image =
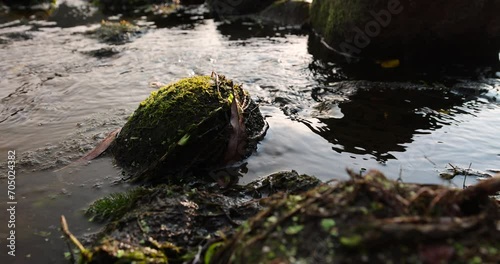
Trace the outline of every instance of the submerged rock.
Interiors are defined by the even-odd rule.
[[[182,179],[186,176],[224,166],[240,160],[250,154],[256,147],[256,140],[264,135],[265,123],[257,105],[253,101],[245,90],[239,85],[221,75],[214,74],[213,76],[199,76],[183,79],[175,83],[163,87],[153,92],[150,97],[141,103],[119,134],[112,149],[118,164],[132,171],[135,180],[144,180],[156,182]]]
[[[358,0],[316,0],[312,2],[311,13],[311,22],[314,29],[324,37],[326,43],[336,50],[349,56],[379,59],[392,59],[396,58],[413,61],[419,61],[434,62],[438,59],[468,61],[464,58],[488,58],[492,61],[498,61],[498,54],[500,39],[500,17],[496,14],[500,5],[500,1],[494,0],[469,1],[465,0],[455,1],[428,1],[396,0],[380,1]]]
[[[123,20],[119,22],[106,21],[102,20],[100,27],[95,30],[88,32],[90,34],[100,40],[100,41],[112,44],[123,44],[132,40],[136,36],[140,33],[140,28],[127,21]]]

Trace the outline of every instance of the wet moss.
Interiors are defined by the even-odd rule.
[[[335,40],[342,39],[346,40],[347,34],[351,32],[353,27],[363,20],[362,11],[368,5],[366,1],[358,0],[344,1],[316,0],[312,2],[311,9],[311,24],[314,29],[324,37],[327,43],[331,43]]]
[[[252,101],[247,92],[239,85],[221,75],[212,76],[198,76],[187,78],[163,87],[151,93],[150,97],[142,102],[121,131],[112,148],[118,163],[135,174],[134,180],[156,181],[173,180],[181,180],[200,171],[206,171],[225,164],[228,145],[237,128],[240,133],[236,140],[238,144],[259,133],[264,127],[264,121],[257,107]],[[243,150],[238,147],[238,153],[232,156],[236,159],[241,158],[247,155],[255,148],[255,144],[246,144],[247,148]],[[237,105],[232,109],[233,104]]]
[[[118,219],[127,213],[130,209],[134,207],[135,203],[142,197],[150,192],[147,188],[139,187],[123,193],[115,193],[111,194],[92,203],[86,211],[85,214],[90,217],[90,221],[97,221],[114,220]]]

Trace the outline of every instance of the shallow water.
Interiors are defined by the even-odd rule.
[[[180,23],[175,20],[136,20],[145,32],[127,44],[113,46],[119,53],[110,57],[96,58],[87,53],[109,46],[83,33],[96,27],[103,15],[82,15],[91,12],[76,1],[67,1],[66,9],[55,12],[45,20],[27,20],[9,15],[0,18],[0,145],[0,162],[5,162],[7,150],[17,150],[17,194],[19,205],[17,212],[18,256],[15,262],[62,262],[66,248],[57,229],[60,214],[66,215],[71,229],[77,235],[95,232],[100,225],[88,223],[81,211],[92,201],[108,193],[124,190],[127,186],[114,184],[121,174],[109,158],[100,158],[85,166],[54,172],[91,149],[109,132],[122,125],[138,104],[155,89],[150,87],[151,82],[169,83],[184,77],[216,71],[242,83],[259,103],[271,126],[264,140],[259,144],[257,152],[245,161],[248,171],[239,181],[244,183],[280,170],[295,170],[316,176],[323,180],[346,178],[345,168],[360,170],[376,168],[393,178],[401,177],[406,182],[443,183],[438,174],[452,165],[484,172],[499,169],[500,159],[500,78],[500,70],[494,66],[469,68],[387,71],[357,68],[325,58],[333,55],[319,46],[317,40],[295,29],[267,27],[252,23],[222,23],[206,17],[200,9],[184,16]],[[461,187],[464,178],[459,176],[450,183]],[[0,237],[6,237],[6,227],[2,224]],[[467,177],[467,185],[476,182],[475,177]],[[0,249],[1,260],[7,257],[5,249]],[[7,187],[2,179],[2,190]]]

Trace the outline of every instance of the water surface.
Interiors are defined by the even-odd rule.
[[[117,46],[102,43],[83,33],[97,26],[103,16],[67,0],[63,9],[43,19],[23,19],[11,15],[0,18],[0,154],[0,161],[5,162],[8,149],[18,152],[18,256],[15,262],[63,262],[63,253],[66,249],[58,230],[60,214],[66,215],[72,231],[78,235],[96,232],[100,226],[87,221],[81,211],[92,201],[109,193],[128,189],[125,184],[115,184],[121,174],[110,158],[100,158],[85,166],[54,172],[91,149],[111,131],[123,125],[130,114],[154,89],[149,84],[153,82],[169,83],[181,78],[215,71],[244,84],[259,104],[271,127],[255,154],[245,160],[248,171],[240,180],[240,184],[282,170],[292,170],[317,176],[322,180],[346,179],[345,168],[351,168],[357,171],[373,168],[380,170],[392,178],[400,177],[406,182],[441,183],[462,186],[463,176],[444,183],[438,175],[452,165],[484,172],[499,169],[500,159],[500,80],[497,66],[435,68],[385,70],[346,65],[320,46],[315,38],[302,31],[247,22],[230,24],[216,21],[207,17],[202,10],[194,10],[177,19],[136,19],[136,23],[142,26],[144,33],[129,43]],[[109,57],[93,57],[88,53],[102,48],[114,48],[117,53]],[[467,184],[476,182],[475,177],[468,177]],[[0,237],[5,237],[6,228],[1,227]],[[7,257],[3,248],[0,252],[2,260]]]

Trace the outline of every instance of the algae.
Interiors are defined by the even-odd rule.
[[[148,194],[149,190],[145,188],[141,187],[137,187],[124,193],[115,193],[107,196],[96,201],[89,206],[85,213],[89,218],[90,216],[90,221],[96,221],[115,220],[121,217],[134,207],[135,203],[143,196]]]

